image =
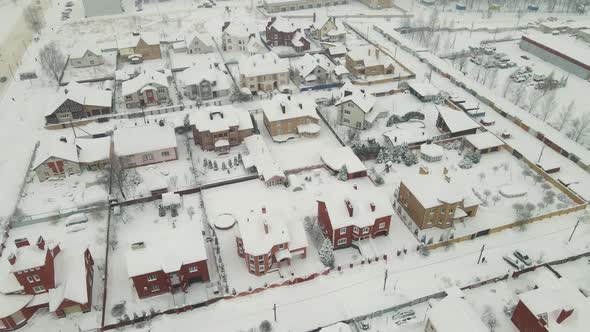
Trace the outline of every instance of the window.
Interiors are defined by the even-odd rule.
[[[385,228],[385,223],[381,223],[380,222],[379,227],[380,230]]]
[[[346,118],[344,118],[343,121],[345,123],[350,123],[350,120]]]
[[[344,113],[346,114],[350,114],[352,113],[348,110],[344,110]]]
[[[260,272],[264,272],[265,270],[264,265],[260,265],[258,271]]]
[[[355,226],[353,230],[354,233],[357,234],[359,233],[359,228]]]
[[[341,235],[346,234],[347,229],[345,228],[340,228],[340,233]]]
[[[254,264],[250,263],[252,264],[249,265],[250,269],[251,272],[255,272],[256,271],[255,268]]]
[[[285,249],[285,244],[283,243],[279,245],[279,249]]]
[[[150,274],[152,275],[148,275],[147,280],[149,281],[153,281],[157,280],[157,276],[154,274]]]
[[[337,244],[340,245],[346,244],[347,240],[346,238],[342,238],[338,240]]]
[[[170,154],[170,152],[168,151],[164,151],[161,153],[162,157],[168,157]]]
[[[42,286],[35,286],[34,288],[33,286],[33,291],[36,293],[40,293],[45,291],[45,288]]]
[[[31,276],[27,276],[26,278],[29,283],[33,283],[33,277]]]
[[[191,266],[188,268],[188,272],[191,273],[197,272],[198,270],[197,266]]]
[[[40,282],[40,277],[37,275],[33,275],[33,279],[38,282],[39,280]]]
[[[151,154],[145,154],[147,155],[143,155],[143,159],[144,163],[145,161],[149,161],[153,160],[153,155]]]
[[[150,291],[153,292],[155,292],[160,291],[160,287],[157,285],[151,285],[150,287]]]
[[[369,227],[364,227],[363,230],[363,234],[367,234],[369,231]]]

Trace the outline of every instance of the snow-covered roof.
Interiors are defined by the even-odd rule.
[[[342,65],[336,65],[333,70],[335,75],[339,76],[349,74],[348,68],[347,70],[346,67]]]
[[[195,126],[196,129],[200,132],[204,132],[208,131],[212,133],[222,131],[226,131],[233,127],[237,126],[239,130],[252,129],[253,125],[252,120],[248,112],[231,105],[226,105],[224,106],[214,106],[200,109],[190,113],[190,124]]]
[[[409,82],[408,84],[410,88],[420,95],[420,96],[427,97],[435,96],[439,94],[440,90],[429,82]]]
[[[74,49],[70,51],[70,58],[81,58],[85,56],[87,52],[89,52],[97,56],[102,55],[102,50],[98,47],[96,43],[89,43],[81,45],[77,45]]]
[[[289,95],[281,94],[275,94],[271,100],[266,100],[261,102],[264,115],[268,121],[272,122],[303,117],[310,117],[319,120],[316,110],[317,105],[311,98],[295,98]]]
[[[147,86],[164,87],[168,87],[168,80],[166,75],[162,73],[152,70],[145,70],[133,79],[122,82],[122,95],[127,96],[142,90]]]
[[[201,33],[195,32],[197,33],[191,33],[186,35],[185,38],[186,45],[188,46],[196,39],[197,39],[204,44],[209,47],[213,47],[213,45],[212,36],[208,33]]]
[[[320,54],[311,54],[307,53],[301,57],[293,62],[292,65],[298,72],[300,76],[304,77],[304,78],[311,74],[318,66],[324,69],[328,73],[334,69],[335,65],[327,59],[324,55]]]
[[[434,305],[429,314],[429,320],[437,332],[457,332],[461,331],[478,332],[487,332],[488,329],[480,319],[480,315],[476,313],[470,304],[464,299],[452,296],[448,296],[443,299]]]
[[[542,315],[547,323],[544,327],[550,332],[574,332],[586,330],[590,323],[590,300],[583,295],[570,281],[565,278],[558,278],[545,270],[541,270],[545,272],[545,277],[554,280],[544,280],[537,284],[538,288],[518,295],[519,299],[529,310],[533,315],[537,316]],[[556,320],[563,310],[570,310],[573,309],[573,313],[559,324]]]
[[[440,145],[434,144],[422,144],[420,147],[420,153],[430,157],[439,157],[443,155],[443,149]]]
[[[247,77],[265,75],[283,73],[287,73],[289,70],[288,62],[284,59],[279,58],[275,53],[269,52],[270,53],[259,54],[255,54],[249,57],[241,58],[238,63],[240,75],[241,74]]]
[[[357,105],[365,114],[369,113],[373,108],[376,102],[376,98],[371,95],[366,93],[362,90],[351,83],[347,82],[339,89],[341,97],[335,104],[338,105],[350,101]]]
[[[172,192],[169,192],[162,194],[162,199],[161,197],[163,207],[167,207],[175,205],[180,205],[181,201],[181,197],[180,194]]]
[[[412,175],[404,177],[401,181],[408,189],[420,204],[426,209],[438,206],[444,203],[450,204],[462,201],[466,195],[461,188],[447,182],[440,176],[432,174],[426,175]]]
[[[84,163],[89,163],[99,161],[108,160],[110,156],[111,136],[95,138],[76,138],[75,144],[78,148],[78,161]]]
[[[290,33],[300,28],[295,25],[294,22],[284,17],[280,16],[274,16],[276,17],[272,17],[270,22],[268,23],[267,27],[269,28],[273,28],[280,32],[283,32]]]
[[[490,132],[486,131],[487,132],[482,132],[471,135],[466,136],[465,139],[473,146],[477,149],[480,150],[503,146],[504,142],[500,140],[500,139]]]
[[[24,308],[35,297],[32,295],[23,294],[13,295],[7,295],[0,293],[0,303],[3,303],[0,306],[0,318],[4,318],[10,316]]]
[[[54,261],[55,275],[55,288],[49,290],[49,311],[54,312],[64,300],[69,300],[74,302],[83,304],[88,302],[86,283],[85,251],[77,252],[72,252],[66,249],[62,251],[56,257]]]
[[[253,33],[256,37],[261,29],[254,24],[248,22],[233,21],[222,31],[233,37],[238,38],[249,38]]]
[[[347,53],[348,51],[345,45],[337,45],[337,46],[331,47],[328,50],[329,54],[332,55],[341,55]]]
[[[350,173],[355,173],[359,172],[366,171],[366,167],[358,157],[354,153],[350,147],[344,146],[345,147],[334,148],[324,151],[321,155],[321,159],[330,169],[335,170],[340,170],[342,166],[346,166],[347,172]]]
[[[114,131],[114,150],[116,155],[120,157],[155,151],[177,147],[177,143],[174,128],[168,125],[160,126],[156,124],[148,124],[131,127],[125,127],[119,128]]]
[[[459,132],[472,129],[478,128],[481,126],[469,117],[465,112],[451,109],[447,107],[442,106],[437,108],[440,115],[449,129],[451,133]]]
[[[248,151],[248,158],[252,164],[252,165],[256,167],[258,174],[262,175],[265,180],[268,180],[274,177],[285,177],[284,172],[272,155],[262,136],[260,135],[252,135],[245,138],[244,143]]]
[[[386,54],[379,50],[373,46],[369,45],[365,45],[352,48],[346,55],[354,61],[363,61],[365,67],[371,67],[381,65],[387,67],[391,65],[394,66],[395,62]]]
[[[105,90],[88,87],[73,81],[57,92],[54,99],[47,104],[49,105],[46,109],[45,116],[48,116],[54,113],[65,101],[70,100],[82,105],[104,107],[112,107],[112,91]]]
[[[575,39],[577,38],[561,35],[557,35],[537,33],[533,33],[522,36],[522,41],[530,42],[538,44],[547,48],[553,53],[564,55],[584,65],[588,68],[590,68],[590,49],[587,43],[581,40]]]
[[[59,137],[51,137],[51,139],[46,139],[40,142],[39,147],[36,153],[32,168],[35,169],[42,164],[49,158],[53,157],[78,163],[78,154],[76,146],[74,140],[71,138],[65,136],[61,138]],[[65,142],[60,139],[64,138]]]
[[[374,225],[376,219],[392,216],[394,212],[390,202],[386,195],[372,188],[358,185],[356,190],[351,184],[349,190],[343,189],[320,198],[319,200],[325,203],[326,207],[332,226],[334,230],[345,227],[351,226],[364,227]],[[352,208],[352,217],[349,212],[348,203]]]
[[[236,231],[236,236],[242,239],[244,251],[250,255],[255,255],[255,256],[268,254],[271,250],[273,246],[288,243],[290,240],[290,235],[285,218],[280,212],[276,214],[264,207],[255,210],[251,210],[249,214],[238,219]]]
[[[179,271],[182,265],[194,263],[207,260],[207,256],[200,222],[188,220],[181,222],[177,222],[175,227],[166,228],[155,232],[147,228],[139,229],[129,236],[126,256],[128,273],[129,277],[133,277],[158,271],[163,271],[167,273]]]
[[[46,244],[44,249],[40,249],[35,243],[36,239],[28,245],[23,246],[19,248],[14,247],[14,249],[8,252],[7,258],[10,254],[14,254],[16,256],[16,260],[14,264],[8,266],[8,272],[16,272],[37,267],[44,266],[47,253],[47,251],[52,249],[53,247]]]
[[[265,53],[268,51],[257,36],[251,36],[248,40],[247,44],[246,45],[246,49],[250,54],[261,53]]]
[[[307,39],[301,32],[297,31],[298,32],[295,32],[291,40],[292,45],[295,47],[301,47],[305,44],[301,41],[303,40],[307,40]]]
[[[118,40],[118,45],[119,49],[136,47],[140,39],[144,41],[147,45],[160,45],[160,39],[157,33],[151,32],[143,32],[137,36],[131,36]]]
[[[225,72],[211,64],[201,63],[187,68],[178,75],[184,86],[194,85],[198,85],[204,80],[211,82],[211,87],[213,91],[227,90],[231,88],[232,82],[231,77]]]
[[[407,144],[409,145],[417,143],[426,141],[428,138],[424,129],[422,128],[395,128],[388,131],[382,135],[390,141],[392,145],[402,145]]]
[[[353,331],[351,327],[345,323],[341,322],[339,322],[332,325],[323,328],[318,331],[321,332],[351,332]]]
[[[320,29],[324,28],[327,24],[332,23],[334,24],[336,28],[329,31],[332,35],[339,34],[345,34],[346,32],[345,28],[340,19],[336,19],[336,17],[329,17],[321,14],[316,16],[315,22],[310,25],[310,28],[315,29]]]

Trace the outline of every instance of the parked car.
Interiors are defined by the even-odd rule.
[[[533,80],[537,82],[542,81],[545,79],[545,75],[541,74],[534,74],[533,76]]]
[[[512,257],[508,256],[503,256],[504,261],[505,261],[512,267],[519,270],[521,269],[521,267],[519,263],[519,261]]]
[[[526,55],[521,55],[521,58],[526,60],[530,60],[530,57]]]
[[[74,5],[72,1],[68,1],[65,6],[68,7],[73,7]]]
[[[527,80],[522,76],[515,76],[513,79],[514,82],[519,83],[525,82]]]
[[[521,261],[526,265],[528,266],[532,265],[532,261],[528,255],[519,250],[515,250],[513,253],[515,257],[519,259]]]
[[[6,76],[2,76],[1,78],[0,76],[0,83],[3,83],[7,81],[7,77]]]

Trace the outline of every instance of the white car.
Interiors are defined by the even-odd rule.
[[[515,250],[513,253],[516,258],[517,258],[525,264],[525,265],[530,266],[532,265],[532,261],[528,255],[519,250]]]

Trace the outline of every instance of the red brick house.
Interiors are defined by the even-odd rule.
[[[281,213],[283,211],[276,211],[280,214],[272,214],[268,213],[267,208],[263,206],[259,211],[251,211],[251,213],[243,218],[238,219],[236,234],[237,254],[243,258],[250,273],[255,275],[260,276],[277,269],[284,263],[290,265],[292,258],[297,257],[302,258],[306,258],[307,241],[304,229],[302,223],[298,220],[287,220],[286,216]]]
[[[527,292],[519,294],[519,301],[512,315],[511,320],[520,332],[570,332],[587,331],[590,324],[590,301],[575,287],[567,280],[563,278],[558,279],[552,274],[544,269],[539,272],[545,272],[546,278],[537,281],[537,288]]]
[[[129,241],[129,245],[126,256],[128,273],[133,282],[139,298],[143,298],[173,292],[177,289],[186,291],[190,284],[197,282],[204,282],[209,281],[209,270],[207,264],[207,256],[201,229],[197,222],[191,223],[178,223],[175,228],[170,228],[163,232],[155,232],[147,230],[132,235]]]
[[[272,17],[268,23],[265,30],[267,43],[271,46],[289,46],[294,48],[296,52],[302,52],[310,49],[310,41],[304,36],[301,28],[295,26],[293,23],[286,19],[279,16],[280,17]]]
[[[217,106],[199,110],[190,114],[190,123],[192,128],[195,145],[200,145],[203,150],[208,151],[214,150],[218,152],[228,151],[232,147],[241,144],[245,137],[252,135],[254,130],[252,120],[248,112],[241,111],[230,105],[218,107]]]
[[[359,189],[356,184],[348,193],[344,192],[334,194],[322,200],[318,200],[318,221],[323,229],[325,230],[335,249],[346,247],[354,245],[357,241],[375,237],[381,235],[388,235],[393,211],[391,204],[388,199],[381,194],[373,191]]]

